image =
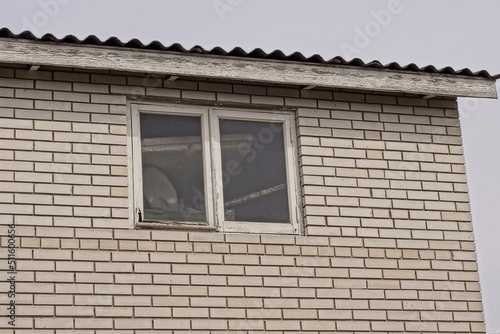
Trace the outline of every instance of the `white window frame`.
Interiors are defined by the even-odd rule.
[[[132,226],[154,226],[158,228],[200,228],[213,229],[223,232],[237,232],[287,234],[300,234],[301,205],[300,186],[298,180],[298,164],[296,143],[295,120],[293,112],[230,108],[225,108],[194,105],[164,105],[144,103],[129,103],[129,161],[131,180],[131,207]],[[184,116],[196,115],[201,117],[201,131],[203,150],[203,166],[205,185],[205,203],[206,223],[194,222],[172,222],[168,221],[156,222],[143,222],[141,217],[143,209],[142,160],[140,125],[140,113]],[[270,122],[278,122],[283,124],[283,134],[285,150],[285,158],[289,215],[290,221],[286,223],[272,223],[224,221],[224,201],[223,197],[221,155],[219,124],[221,118],[225,119]]]

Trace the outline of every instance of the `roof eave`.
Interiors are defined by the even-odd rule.
[[[121,71],[222,79],[269,83],[365,90],[387,92],[399,92],[425,95],[460,97],[497,98],[495,79],[437,73],[411,72],[396,70],[379,69],[288,61],[191,54],[118,47],[71,44],[4,38],[0,38],[0,63],[6,63]]]

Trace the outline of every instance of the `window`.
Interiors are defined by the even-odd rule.
[[[134,212],[136,224],[169,227],[180,227],[219,230],[225,232],[286,233],[295,234],[299,232],[300,202],[297,179],[294,116],[288,112],[229,109],[194,106],[163,106],[143,104],[131,104],[131,141],[133,165],[132,169],[134,201]]]

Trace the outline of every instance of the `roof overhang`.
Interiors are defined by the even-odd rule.
[[[0,63],[6,63],[77,68],[82,69],[114,70],[119,71],[221,79],[268,83],[299,85],[309,87],[315,86],[319,87],[342,88],[386,92],[397,92],[417,94],[425,96],[437,96],[498,98],[494,79],[437,73],[426,73],[395,70],[363,68],[341,65],[318,64],[290,61],[240,58],[227,56],[201,55],[131,48],[58,43],[5,38],[0,38]]]

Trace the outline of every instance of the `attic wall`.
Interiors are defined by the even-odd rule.
[[[110,333],[148,333],[153,329],[163,333],[283,333],[424,332],[485,333],[484,324],[456,100],[335,90],[303,90],[293,87],[179,79],[175,81],[160,78],[103,72],[95,73],[43,68],[35,72],[22,68],[0,67],[0,214],[2,270],[7,270],[8,224],[15,224],[17,266],[16,333]],[[225,105],[296,109],[298,141],[305,235],[296,236],[130,229],[127,145],[127,101],[146,98],[158,102],[221,103]],[[2,315],[7,317],[7,293],[0,295]],[[15,332],[4,318],[0,326],[6,334]],[[2,292],[10,289],[2,274]]]

